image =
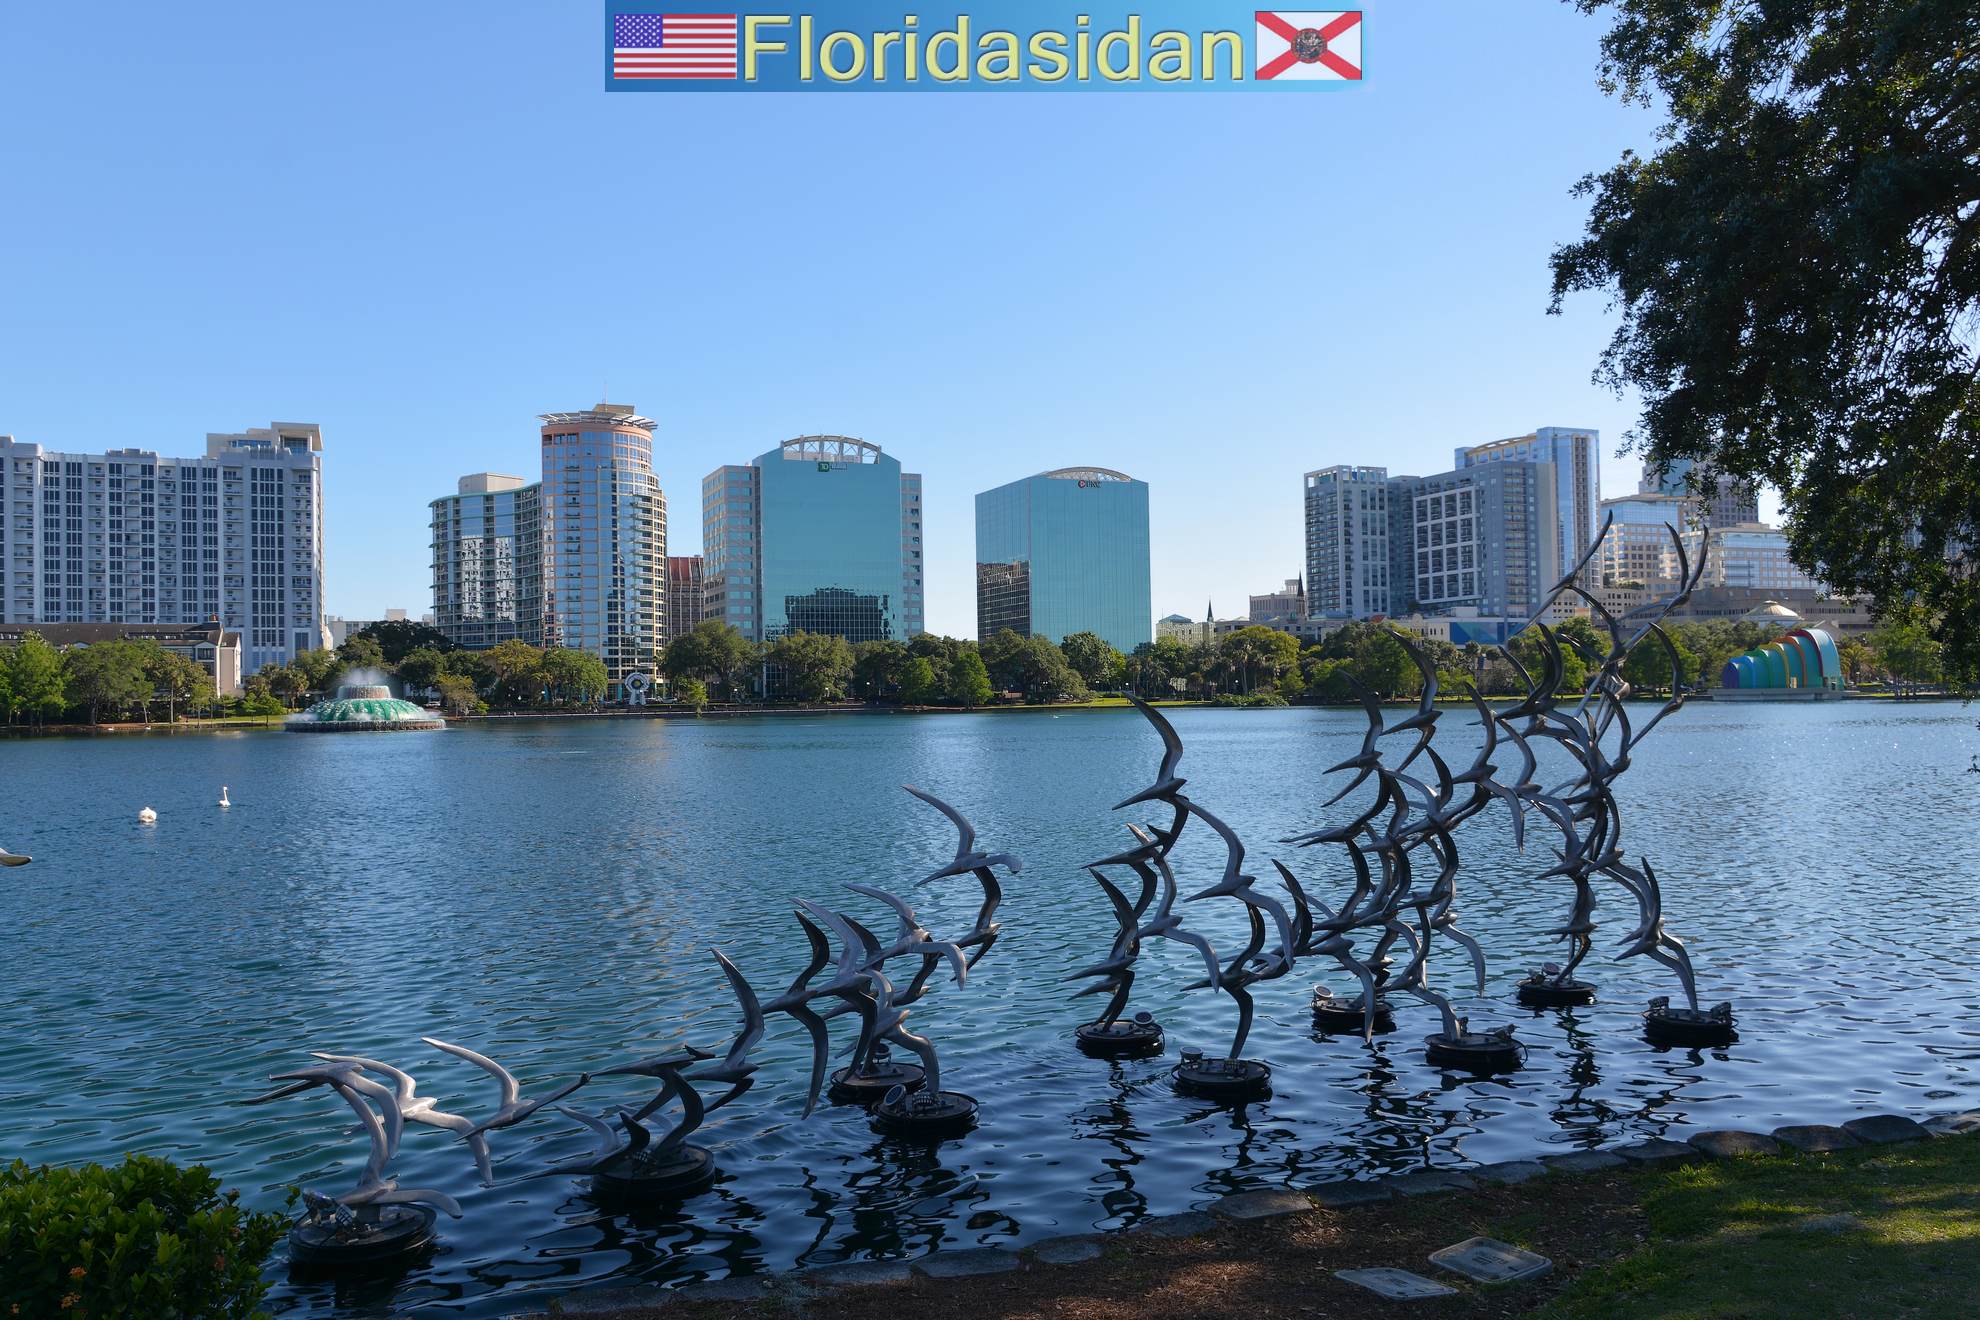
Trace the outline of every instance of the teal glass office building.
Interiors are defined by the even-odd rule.
[[[812,435],[790,440],[747,465],[721,468],[704,480],[705,599],[707,616],[723,619],[754,640],[769,641],[794,631],[837,635],[853,643],[884,640],[905,641],[923,629],[921,480],[875,444],[848,436]]]
[[[1090,630],[1125,654],[1152,640],[1148,485],[1112,469],[1085,467],[1044,472],[976,495],[978,637],[987,639],[1005,628],[1058,641],[1071,634]]]

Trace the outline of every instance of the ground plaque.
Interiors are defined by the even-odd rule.
[[[1414,1273],[1394,1268],[1336,1270],[1336,1278],[1372,1291],[1386,1299],[1405,1300],[1454,1295],[1456,1290]]]
[[[1464,1242],[1431,1253],[1429,1259],[1435,1264],[1481,1283],[1500,1283],[1536,1277],[1551,1269],[1552,1262],[1544,1257],[1488,1237],[1475,1237]]]

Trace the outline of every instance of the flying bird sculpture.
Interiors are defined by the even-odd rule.
[[[336,1196],[304,1191],[305,1213],[290,1227],[291,1258],[304,1265],[368,1264],[402,1258],[423,1248],[432,1241],[436,1210],[458,1219],[463,1211],[455,1198],[435,1189],[401,1187],[386,1171],[397,1153],[405,1116],[398,1106],[394,1089],[365,1078],[363,1066],[355,1061],[330,1061],[271,1075],[270,1081],[285,1083],[274,1090],[241,1103],[259,1105],[324,1086],[352,1108],[369,1140],[370,1152],[355,1187]]]

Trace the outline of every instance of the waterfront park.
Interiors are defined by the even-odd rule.
[[[137,448],[73,454],[0,436],[0,914],[0,1320],[594,1316],[595,1320],[1291,1320],[1295,1317],[1973,1317],[1980,1306],[1980,251],[1980,11],[1967,0],[1567,0],[1580,41],[1516,11],[1376,9],[1364,80],[1359,11],[1254,15],[1275,51],[1234,89],[1344,94],[1158,98],[1008,98],[991,79],[946,102],[590,96],[628,80],[738,78],[717,15],[588,14],[575,38],[553,6],[439,19],[408,6],[394,35],[268,10],[242,35],[197,13],[115,15],[118,42],[80,43],[24,10],[9,80],[35,151],[12,155],[6,366],[21,430],[103,447],[266,388],[359,437],[344,478],[314,422],[209,437],[168,488]],[[1135,617],[1034,630],[1031,549],[960,554],[961,490],[995,493],[1074,442],[1165,490],[1136,572],[1059,585]],[[913,438],[932,479],[888,469],[864,521],[810,514],[806,572],[865,557],[879,587],[815,586],[807,618],[858,635],[765,625],[778,493],[729,460],[812,409]],[[1299,608],[1243,621],[1146,617],[1147,582],[1223,585],[1297,472],[1310,460]],[[624,404],[543,416],[540,483],[485,470],[416,507],[496,417],[624,362],[668,393],[667,434]],[[1567,450],[1467,444],[1439,477],[1399,475],[1505,415],[1584,408],[1562,366],[1615,405]],[[324,585],[368,609],[429,569],[436,613],[332,631]],[[677,504],[701,458],[706,560],[676,579],[659,469]],[[1639,465],[1648,523],[1602,499],[1598,432]],[[485,618],[442,617],[447,566],[473,560],[492,584]],[[268,48],[284,81],[247,110],[235,72]],[[1601,98],[1550,73],[1567,50],[1594,57]],[[796,470],[836,482],[849,444],[833,436]]]
[[[1708,1242],[1638,1238],[1688,1214],[1780,1240],[1775,1276],[1897,1224],[1918,1241],[1858,1274],[1944,1310],[1963,1292],[1929,1277],[1965,1250],[1950,1226],[1918,1233],[1919,1204],[1973,1173],[1969,912],[1942,885],[1975,865],[1972,783],[1956,760],[1971,727],[1958,701],[1689,701],[1679,650],[1660,625],[1684,585],[1633,618],[1601,615],[1598,645],[1538,622],[1517,700],[1446,691],[1427,647],[1396,634],[1416,699],[1332,706],[1086,705],[871,718],[811,712],[675,719],[444,719],[379,682],[346,684],[275,729],[219,728],[202,736],[17,740],[24,822],[4,896],[27,959],[12,987],[23,1159],[73,1168],[121,1150],[212,1170],[243,1257],[228,1287],[291,1314],[683,1306],[682,1314],[846,1313],[940,1296],[966,1314],[1022,1314],[1105,1277],[1109,1306],[1209,1291],[1237,1271],[1266,1308],[1313,1287],[1483,1305],[1509,1287],[1577,1314],[1619,1314],[1645,1278],[1682,1291],[1721,1266]],[[1908,786],[1868,816],[1840,766]],[[1799,1208],[1761,1222],[1736,1208],[1749,1181]],[[1654,692],[1624,676],[1645,641],[1673,668]],[[1925,909],[1950,932],[1933,948],[1906,942]],[[168,1163],[114,1166],[103,1178],[166,1179]],[[22,1079],[70,1104],[28,1106]]]

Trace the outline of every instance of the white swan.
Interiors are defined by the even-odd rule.
[[[231,803],[229,799],[227,786],[223,785],[218,803],[219,808],[231,808]]]
[[[140,809],[138,816],[139,822],[147,824],[155,823],[158,814],[151,808],[147,806]]]
[[[27,864],[33,859],[27,855],[11,853],[0,847],[0,866],[19,866]]]

